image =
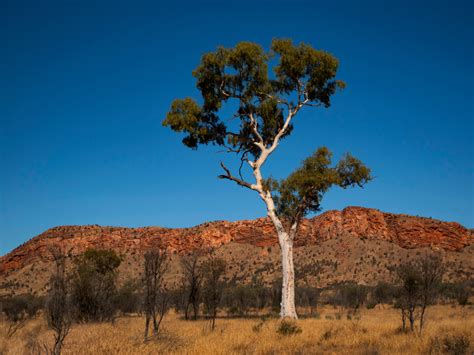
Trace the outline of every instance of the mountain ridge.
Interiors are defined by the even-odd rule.
[[[53,227],[24,243],[0,258],[0,273],[23,266],[25,261],[47,252],[47,245],[60,242],[80,252],[90,247],[120,249],[124,246],[142,250],[152,246],[164,248],[180,253],[199,248],[216,247],[233,241],[262,247],[277,245],[277,239],[271,223],[267,217],[251,220],[243,220],[232,222],[222,221],[205,222],[194,227],[172,228],[155,226],[134,228],[92,225],[62,226]],[[472,243],[472,231],[455,222],[445,222],[429,218],[384,212],[376,209],[352,206],[339,210],[330,210],[312,218],[303,220],[298,234],[295,240],[295,246],[314,244],[321,240],[327,240],[340,235],[348,235],[353,237],[384,240],[395,243],[404,248],[430,247],[453,251],[457,251]]]
[[[207,250],[214,247],[218,256],[227,261],[226,279],[248,284],[254,276],[260,277],[265,284],[270,285],[281,276],[281,259],[275,229],[268,217],[251,220],[206,222],[196,226],[185,228],[143,227],[135,228],[88,225],[53,227],[24,243],[0,258],[0,295],[28,293],[43,294],[47,291],[47,285],[53,266],[50,250],[51,245],[60,245],[70,256],[68,264],[72,268],[74,258],[89,248],[114,249],[122,258],[119,274],[122,282],[139,278],[143,264],[143,253],[151,247],[166,249],[170,258],[170,271],[167,280],[173,285],[179,285],[181,277],[180,255],[195,249]],[[445,280],[460,281],[471,278],[474,271],[474,247],[472,231],[455,222],[444,222],[429,218],[383,212],[375,209],[351,206],[340,211],[336,210],[328,211],[312,218],[303,220],[295,241],[295,268],[314,269],[314,265],[321,262],[332,265],[320,275],[314,275],[308,279],[311,285],[319,287],[341,282],[352,281],[372,286],[381,280],[392,281],[389,268],[427,253],[436,253],[441,255],[448,269]]]

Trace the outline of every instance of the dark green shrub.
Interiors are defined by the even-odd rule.
[[[124,284],[117,292],[115,302],[117,308],[122,314],[138,313],[141,311],[143,295],[139,291],[139,287],[136,281],[128,280]]]
[[[334,294],[328,301],[329,304],[346,308],[351,308],[355,312],[359,309],[362,304],[366,301],[367,297],[368,291],[367,287],[351,282],[350,283],[346,283],[335,286]]]
[[[112,250],[105,250],[89,249],[77,259],[72,282],[72,297],[77,311],[76,316],[79,321],[110,321],[114,319],[117,308],[117,288],[116,284],[117,270],[121,262],[120,257]]]
[[[369,309],[374,309],[377,304],[375,301],[371,300],[366,303],[366,308]]]
[[[8,323],[7,335],[10,337],[25,324],[27,320],[34,318],[44,304],[44,300],[42,298],[36,297],[30,294],[20,295],[1,299],[1,310],[5,315]]]
[[[14,322],[26,318],[30,319],[34,317],[43,306],[45,301],[42,298],[36,297],[30,294],[23,294],[25,295],[20,295],[2,299],[1,302],[1,310],[5,315],[8,321]]]
[[[280,335],[289,336],[298,334],[302,332],[302,329],[294,321],[282,320],[280,324],[277,330],[277,331]]]
[[[394,286],[386,282],[378,282],[372,292],[372,296],[371,298],[373,303],[378,304],[390,304],[393,302],[394,294]]]

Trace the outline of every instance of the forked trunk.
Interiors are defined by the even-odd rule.
[[[295,279],[293,257],[293,241],[286,232],[279,232],[278,234],[282,260],[282,291],[281,310],[280,314],[281,318],[286,318],[297,319],[297,316],[295,304]]]

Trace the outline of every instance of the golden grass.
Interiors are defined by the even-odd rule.
[[[288,336],[279,335],[276,331],[280,321],[276,319],[265,320],[260,327],[254,327],[263,321],[259,319],[218,319],[215,332],[209,331],[208,322],[204,320],[194,321],[184,321],[172,312],[163,320],[163,328],[158,338],[144,343],[143,338],[144,319],[140,317],[120,317],[115,324],[86,324],[74,325],[66,340],[63,354],[155,354],[160,353],[183,354],[422,354],[428,353],[435,339],[441,339],[450,334],[463,335],[470,340],[469,354],[473,353],[474,309],[446,306],[435,306],[428,309],[428,320],[423,335],[403,334],[398,331],[400,323],[398,312],[388,307],[384,309],[362,310],[360,320],[348,320],[345,315],[339,320],[335,319],[335,310],[329,307],[318,310],[322,313],[319,319],[302,319],[297,322],[303,331],[299,334]],[[4,331],[6,324],[0,324],[2,331],[0,335],[0,354],[22,354],[35,353],[38,344],[51,344],[53,337],[52,332],[48,330],[43,317],[29,322],[9,340]]]

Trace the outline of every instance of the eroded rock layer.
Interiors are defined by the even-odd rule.
[[[91,247],[100,248],[108,248],[124,252],[140,252],[152,246],[166,248],[171,252],[180,253],[198,248],[215,247],[232,242],[245,243],[257,246],[272,246],[277,244],[276,234],[270,221],[266,217],[254,220],[246,220],[234,222],[220,221],[206,223],[190,228],[174,228],[146,227],[140,228],[104,227],[95,225],[79,226],[63,226],[52,228],[37,236],[0,258],[0,274],[20,269],[36,260],[48,258],[50,245],[59,244],[73,254],[78,254]],[[429,247],[449,251],[458,251],[472,243],[473,238],[470,230],[455,222],[445,222],[428,218],[382,212],[378,210],[359,207],[348,207],[340,211],[329,211],[313,218],[304,220],[295,242],[296,246],[312,245],[337,237],[351,237],[392,242],[403,248]]]

